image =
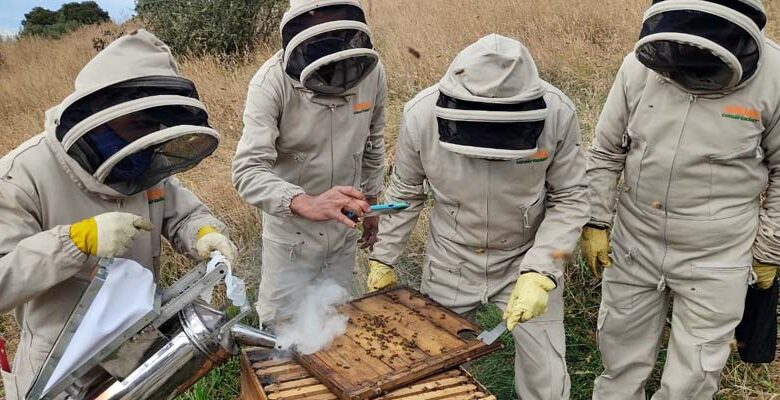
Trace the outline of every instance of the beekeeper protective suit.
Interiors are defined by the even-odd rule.
[[[411,208],[380,221],[380,240],[371,256],[373,267],[396,265],[426,202],[428,186],[435,200],[430,218],[428,244],[423,270],[422,291],[459,313],[468,313],[483,304],[495,303],[504,311],[510,328],[520,321],[512,331],[516,345],[515,374],[519,399],[568,399],[570,379],[566,371],[563,317],[563,257],[572,251],[588,215],[585,158],[580,146],[580,130],[574,105],[562,92],[540,79],[532,56],[520,42],[498,35],[487,35],[458,54],[440,83],[421,92],[405,106],[391,182],[385,193],[388,201],[409,201]]]
[[[226,229],[193,194],[182,186],[172,174],[192,168],[216,149],[220,137],[208,124],[208,115],[192,83],[182,78],[167,46],[148,32],[141,30],[117,40],[91,60],[77,76],[74,93],[46,113],[45,132],[32,138],[0,160],[0,307],[0,313],[13,310],[22,333],[11,374],[2,372],[7,400],[23,398],[84,289],[82,280],[89,279],[101,256],[129,258],[158,273],[162,237],[166,238],[176,250],[198,258],[212,250],[220,250],[232,256],[232,243],[220,232]]]
[[[644,387],[656,362],[671,294],[674,298],[671,334],[661,386],[652,399],[711,399],[718,388],[721,372],[730,354],[729,343],[743,312],[746,290],[752,279],[751,264],[760,272],[780,263],[780,126],[780,50],[761,33],[767,19],[760,0],[699,1],[671,0],[657,2],[645,13],[641,36],[634,52],[626,57],[605,105],[589,157],[590,194],[593,205],[591,220],[583,235],[583,249],[593,268],[600,262],[615,265],[604,270],[601,305],[598,320],[599,345],[605,370],[595,383],[594,399],[645,399]],[[612,260],[607,254],[607,232],[612,229]],[[760,195],[767,186],[766,199],[761,207]],[[624,184],[618,191],[621,172]]]
[[[257,308],[261,323],[282,319],[291,314],[305,287],[317,278],[332,278],[346,287],[350,282],[355,263],[357,232],[352,228],[356,224],[345,217],[341,209],[363,213],[379,194],[383,183],[386,86],[385,73],[371,42],[371,36],[361,5],[355,0],[293,0],[281,23],[282,49],[264,64],[250,83],[244,115],[244,129],[233,163],[233,178],[236,188],[245,200],[263,211],[262,278],[259,289]],[[374,242],[377,227],[376,217],[364,221],[365,246]]]

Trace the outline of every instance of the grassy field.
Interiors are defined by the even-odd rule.
[[[595,122],[620,62],[635,42],[646,0],[365,0],[376,43],[387,67],[389,77],[390,105],[386,137],[391,161],[402,105],[418,91],[438,81],[457,52],[483,35],[495,32],[520,39],[531,49],[544,77],[567,93],[577,103],[587,143],[592,136]],[[222,133],[222,144],[216,155],[182,177],[230,226],[242,249],[240,263],[241,271],[253,288],[257,281],[260,222],[256,211],[245,205],[236,194],[230,182],[230,161],[241,132],[241,117],[247,85],[254,72],[275,50],[275,45],[261,45],[251,54],[239,60],[227,62],[211,57],[185,59],[180,62],[185,75],[194,80],[211,113],[212,123]],[[0,43],[0,153],[6,152],[42,130],[44,112],[71,92],[75,75],[94,54],[93,39],[115,37],[123,28],[110,25],[82,29],[58,41],[34,39]],[[566,297],[567,356],[573,384],[572,399],[589,399],[593,380],[602,370],[595,342],[595,322],[600,291],[599,283],[588,275],[580,263],[569,267]],[[734,358],[725,370],[720,399],[780,399],[780,364],[758,367],[746,366]],[[508,347],[502,352],[475,363],[472,367],[483,382],[502,400],[512,399],[512,357],[511,340],[506,340]],[[232,399],[237,393],[237,365],[234,361],[219,369],[185,395],[186,399]],[[416,231],[401,268],[403,280],[413,284],[419,280],[419,267],[425,243],[425,230],[421,227]],[[164,281],[170,281],[191,265],[180,257],[172,255],[166,261]],[[768,0],[771,21],[768,31],[771,37],[780,38],[780,1]],[[0,334],[13,340],[18,336],[10,314],[0,317]],[[479,321],[489,328],[501,318],[496,310],[489,308],[480,313]],[[656,373],[650,389],[658,385]],[[359,275],[355,287],[361,287]]]

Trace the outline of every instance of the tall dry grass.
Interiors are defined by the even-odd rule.
[[[459,51],[483,35],[495,32],[520,39],[530,48],[544,77],[572,97],[578,107],[585,138],[589,138],[619,63],[635,42],[643,10],[650,1],[643,0],[364,0],[366,4],[376,43],[388,70],[390,99],[387,134],[390,160],[403,104],[418,91],[436,82]],[[223,135],[222,145],[215,155],[182,177],[231,227],[242,248],[242,273],[254,282],[259,259],[257,246],[260,222],[256,211],[244,204],[234,191],[230,182],[230,161],[242,129],[241,116],[247,84],[256,70],[275,49],[261,46],[243,60],[228,63],[212,57],[180,60],[184,75],[194,80],[211,114],[211,122]],[[0,43],[0,153],[6,152],[43,129],[43,112],[60,101],[71,92],[73,79],[81,68],[95,53],[93,38],[109,37],[122,28],[111,25],[84,28],[57,41],[29,38],[18,41]],[[745,369],[728,370],[724,381],[736,398],[771,395],[753,390]],[[405,265],[406,278],[414,281],[425,240],[425,228],[420,228],[415,233]],[[780,37],[780,0],[766,0],[772,23],[767,29],[771,37]],[[166,280],[179,275],[189,263],[173,255],[168,263]],[[0,335],[14,338],[17,330],[9,315],[0,318]],[[780,366],[774,365],[770,379],[780,388]]]

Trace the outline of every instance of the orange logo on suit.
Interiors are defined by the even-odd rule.
[[[164,187],[160,186],[160,187],[151,188],[146,191],[147,199],[149,204],[152,204],[164,201],[165,199],[165,191]]]
[[[722,117],[741,121],[754,122],[758,122],[761,118],[761,111],[755,109],[743,107],[735,105],[732,105],[725,107],[722,113]]]
[[[372,108],[372,103],[369,101],[365,102],[363,102],[354,104],[352,108],[355,115],[367,112],[371,110]]]

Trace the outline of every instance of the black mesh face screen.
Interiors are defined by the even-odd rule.
[[[153,76],[133,79],[112,85],[97,91],[73,103],[62,114],[56,131],[57,137],[60,141],[75,125],[94,114],[122,103],[146,97],[162,95],[177,95],[197,99],[199,98],[196,88],[192,82],[184,78],[165,76]]]
[[[142,173],[132,177],[127,175],[128,167],[120,163],[113,169],[104,183],[123,195],[132,195],[146,190],[154,186],[164,179],[175,174],[191,169],[215,151],[218,145],[218,140],[213,136],[202,134],[190,134],[192,135],[181,136],[164,143],[143,150],[129,157],[136,157],[149,158],[148,168]]]
[[[331,94],[339,94],[344,92],[355,86],[375,67],[378,62],[377,58],[366,56],[352,57],[325,65],[309,76],[303,84],[306,87],[320,93]]]
[[[667,40],[660,40],[647,43],[637,50],[637,58],[646,66],[676,81],[688,89],[711,91],[723,90],[730,82],[734,71],[718,56],[712,52],[690,44]],[[754,75],[759,65],[759,45],[749,33],[739,26],[723,18],[704,12],[688,10],[681,10],[662,13],[654,16],[644,22],[640,38],[659,33],[683,33],[707,39],[723,47],[738,59],[743,69],[742,82]]]
[[[732,77],[732,71],[720,58],[705,50],[691,46],[681,45],[677,42],[665,41],[655,41],[640,47],[637,51],[637,57],[641,62],[661,75],[673,80],[688,89],[698,91],[716,91],[724,89],[730,84]]]
[[[727,7],[748,17],[755,22],[758,27],[763,30],[767,23],[767,17],[764,13],[752,6],[740,0],[704,0],[706,1]],[[653,0],[652,4],[661,3],[666,0]]]
[[[450,120],[438,116],[439,135],[442,142],[471,147],[506,150],[528,150],[536,148],[538,140],[544,128],[545,121],[478,122]],[[541,98],[521,103],[507,104],[486,103],[462,100],[440,93],[437,102],[438,107],[454,110],[469,111],[516,112],[527,112],[547,109],[545,99]]]
[[[362,31],[351,29],[327,32],[308,39],[293,49],[289,55],[286,72],[295,79],[300,81],[303,70],[309,65],[326,56],[347,50],[360,48],[367,49],[373,48],[369,35]],[[330,81],[329,77],[323,77],[323,81]]]
[[[345,20],[356,21],[366,23],[365,16],[363,10],[358,7],[351,5],[332,5],[318,8],[314,10],[300,15],[287,22],[283,28],[282,35],[283,49],[287,49],[289,43],[299,33],[311,27],[328,22]]]
[[[109,159],[117,153],[137,141],[167,128],[178,126],[190,126],[209,127],[207,114],[205,110],[196,107],[184,106],[161,106],[124,115],[97,127],[80,137],[67,152],[87,173],[94,174]],[[216,143],[217,139],[208,135],[198,134],[193,138],[200,138],[201,143],[192,139],[176,138],[156,147],[143,150],[127,156],[115,166],[105,183],[117,188],[138,187],[140,182],[145,182],[157,175],[164,173],[170,169],[159,169],[154,173],[154,167],[164,165],[179,171],[188,167],[187,159],[199,160],[204,149],[197,147],[198,143],[208,150],[212,146],[211,139]],[[168,149],[190,150],[189,154],[182,151],[172,151]],[[160,156],[164,156],[165,163],[161,162]],[[172,161],[176,159],[182,161],[178,164]],[[121,190],[117,189],[120,193],[128,194]]]
[[[465,146],[493,149],[508,150],[530,150],[536,148],[538,140],[544,128],[545,121],[525,122],[510,122],[494,123],[446,120],[442,118],[437,118],[440,138],[442,142]]]

